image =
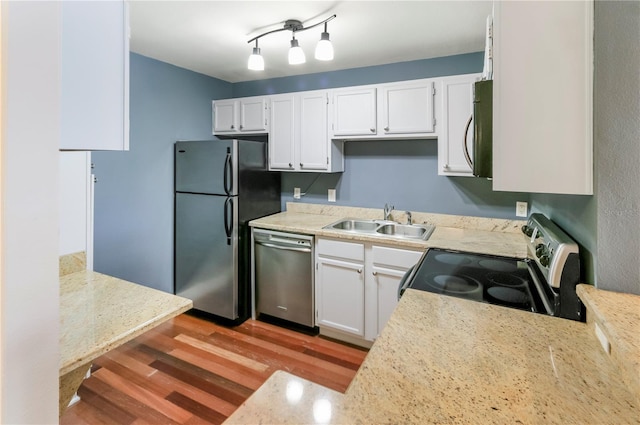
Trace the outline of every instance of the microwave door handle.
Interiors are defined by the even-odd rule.
[[[471,123],[473,119],[473,115],[471,115],[467,121],[464,133],[463,142],[463,152],[466,160],[470,168],[473,170],[473,162],[471,158],[469,153],[467,140],[468,138],[468,134]]]

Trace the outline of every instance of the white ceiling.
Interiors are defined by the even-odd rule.
[[[484,49],[485,18],[491,13],[491,1],[224,1],[162,1],[134,0],[130,3],[131,27],[131,51],[230,82],[236,82],[328,71],[399,62],[479,51]],[[336,18],[327,24],[335,52],[335,59],[329,63],[313,59],[314,48],[324,27],[320,26],[295,34],[307,57],[306,64],[293,66],[286,63],[291,31],[283,31],[263,37],[258,41],[265,61],[265,71],[248,71],[247,60],[255,43],[247,44],[248,40],[266,31],[282,28],[287,19],[297,19],[310,26],[336,13]]]

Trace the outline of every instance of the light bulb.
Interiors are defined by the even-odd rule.
[[[329,38],[329,33],[325,31],[325,32],[321,33],[321,38],[316,47],[315,52],[315,59],[325,61],[333,60],[334,56],[334,51],[333,46]]]
[[[264,60],[260,53],[260,49],[256,47],[252,49],[254,50],[253,51],[248,60],[248,69],[251,70],[261,71],[264,70]]]
[[[306,58],[303,50],[298,44],[298,40],[296,40],[294,35],[294,37],[291,41],[291,47],[288,54],[288,62],[292,65],[301,64],[306,62]]]

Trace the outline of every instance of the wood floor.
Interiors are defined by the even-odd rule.
[[[236,327],[224,327],[184,313],[96,360],[92,368],[92,376],[83,383],[79,391],[81,401],[68,409],[60,420],[61,424],[214,424],[222,422],[276,370],[283,370],[341,392],[345,391],[366,355],[366,350],[341,344],[318,336],[311,336],[259,321],[249,320]]]

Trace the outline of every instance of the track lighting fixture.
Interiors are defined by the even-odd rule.
[[[327,23],[337,16],[334,14],[326,19],[308,27],[304,27],[301,21],[295,20],[287,20],[282,28],[266,32],[249,40],[248,43],[256,42],[248,61],[248,69],[253,70],[264,70],[264,60],[261,54],[260,48],[258,46],[258,39],[272,33],[288,30],[292,32],[291,46],[288,55],[288,60],[289,64],[293,65],[305,63],[306,59],[305,55],[296,38],[296,32],[304,31],[318,26],[324,24],[324,30],[318,43],[315,50],[315,59],[325,61],[332,60],[334,56],[334,52],[332,44],[329,38],[329,34],[327,30]]]

